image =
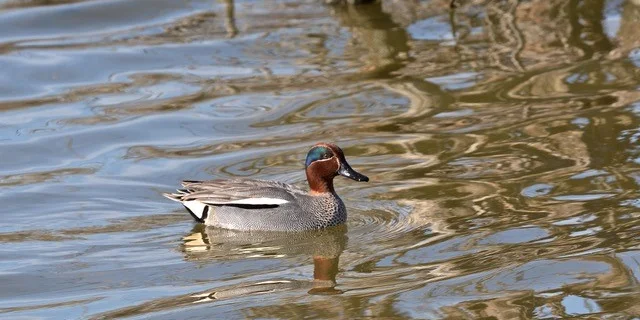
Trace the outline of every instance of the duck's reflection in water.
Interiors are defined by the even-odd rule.
[[[219,288],[209,292],[198,294],[191,296],[200,298],[199,302],[215,299],[223,299],[252,294],[260,294],[279,291],[297,289],[307,289],[310,294],[338,294],[342,292],[335,289],[339,258],[346,245],[347,239],[346,233],[347,227],[343,225],[327,229],[303,232],[252,232],[228,230],[197,225],[189,236],[183,237],[184,245],[183,249],[187,260],[194,261],[241,259],[265,257],[301,259],[307,259],[311,256],[314,265],[313,280],[306,281],[287,279],[276,279]]]
[[[181,249],[185,256],[185,260],[204,265],[221,261],[262,258],[275,258],[304,261],[312,258],[314,267],[313,276],[306,280],[276,277],[268,279],[260,275],[261,280],[254,281],[248,280],[237,284],[217,287],[204,291],[158,299],[96,315],[93,319],[106,319],[135,316],[183,308],[199,304],[249,296],[295,290],[305,290],[310,294],[335,295],[343,292],[335,289],[339,258],[347,243],[347,227],[344,225],[322,230],[299,232],[253,232],[228,230],[196,225],[191,233],[183,237]],[[238,270],[238,278],[243,271]],[[217,277],[213,273],[212,278]]]

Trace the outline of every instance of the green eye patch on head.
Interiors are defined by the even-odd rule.
[[[306,167],[307,167],[312,163],[315,161],[320,160],[328,159],[334,156],[333,152],[328,148],[323,146],[319,146],[311,149],[308,154],[306,159],[305,166]]]

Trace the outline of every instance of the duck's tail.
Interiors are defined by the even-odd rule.
[[[178,202],[183,202],[183,196],[189,193],[186,189],[179,189],[178,188],[177,193],[162,193],[163,196],[171,200]]]
[[[185,201],[184,196],[190,193],[184,189],[180,189],[175,193],[163,193],[162,195],[167,198],[173,201],[180,202],[187,210],[192,216],[195,220],[202,223],[207,218],[209,211],[209,207],[208,205],[196,200],[189,200]]]

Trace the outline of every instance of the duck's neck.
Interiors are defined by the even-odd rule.
[[[311,175],[307,169],[306,173],[307,179],[310,189],[310,194],[315,195],[320,195],[329,193],[334,194],[335,192],[333,184],[333,177],[328,179],[312,174]]]

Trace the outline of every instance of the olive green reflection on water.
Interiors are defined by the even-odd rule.
[[[627,318],[640,316],[639,160],[640,118],[640,6],[634,1],[458,1],[452,10],[449,1],[382,1],[360,6],[292,1],[157,1],[153,8],[136,0],[96,2],[11,1],[0,4],[0,120],[0,284],[0,315],[4,317],[85,318],[149,317],[158,318],[490,318],[505,319],[563,317]],[[350,210],[347,226],[298,234],[233,232],[194,225],[186,213],[160,197],[180,180],[240,177],[280,180],[304,186],[303,160],[308,147],[319,141],[337,141],[353,165],[372,179],[366,186],[337,177],[336,188]]]

